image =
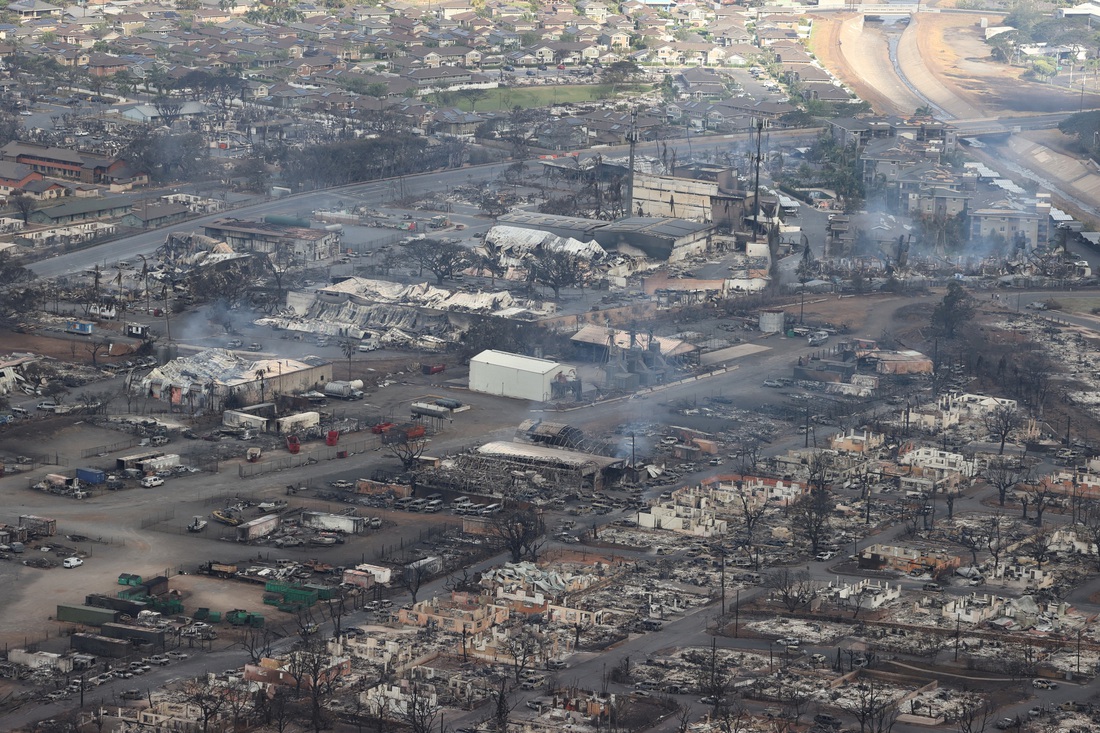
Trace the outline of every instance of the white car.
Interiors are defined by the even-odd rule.
[[[141,481],[141,486],[144,488],[152,488],[162,486],[165,482],[164,478],[155,475],[153,476],[146,476]]]
[[[84,564],[82,559],[78,557],[70,557],[65,559],[64,559],[62,564],[64,568],[75,568],[83,565]]]

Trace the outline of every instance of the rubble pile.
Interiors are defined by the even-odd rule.
[[[851,627],[845,624],[810,621],[799,619],[777,618],[768,618],[747,623],[745,627],[762,635],[770,635],[797,638],[803,643],[812,645],[831,644],[837,640],[851,633]]]

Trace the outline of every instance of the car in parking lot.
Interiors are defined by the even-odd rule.
[[[149,663],[157,665],[162,666],[169,664],[171,660],[167,656],[161,655],[154,655],[145,660]]]
[[[170,651],[165,654],[170,658],[177,660],[187,659],[189,655],[186,653],[174,651]]]

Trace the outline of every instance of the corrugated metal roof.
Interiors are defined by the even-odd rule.
[[[546,446],[515,443],[500,441],[494,441],[481,446],[478,450],[479,454],[526,460],[546,462],[575,467],[582,467],[586,465],[592,465],[600,469],[605,469],[622,463],[623,459],[567,450]]]
[[[589,325],[584,327],[571,337],[572,341],[602,346],[607,346],[610,337],[614,339],[614,344],[617,348],[624,349],[630,348],[631,342],[630,333],[624,330],[612,329],[596,325]],[[697,347],[680,339],[652,336],[653,341],[659,345],[660,353],[665,356],[677,356],[696,351]],[[651,337],[646,333],[634,333],[635,348],[648,349]]]
[[[550,360],[493,350],[485,350],[471,359],[471,364],[478,363],[513,369],[520,371],[538,374],[546,374],[563,365]]]

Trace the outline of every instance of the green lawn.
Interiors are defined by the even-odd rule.
[[[651,90],[650,85],[618,86],[613,96],[611,84],[599,84],[597,85],[558,85],[506,88],[486,90],[487,95],[471,106],[469,99],[463,97],[461,93],[448,93],[427,95],[427,100],[443,106],[453,106],[465,111],[476,111],[481,112],[512,109],[517,106],[527,109],[550,106],[555,104],[584,102],[602,100],[629,92],[631,96]]]

